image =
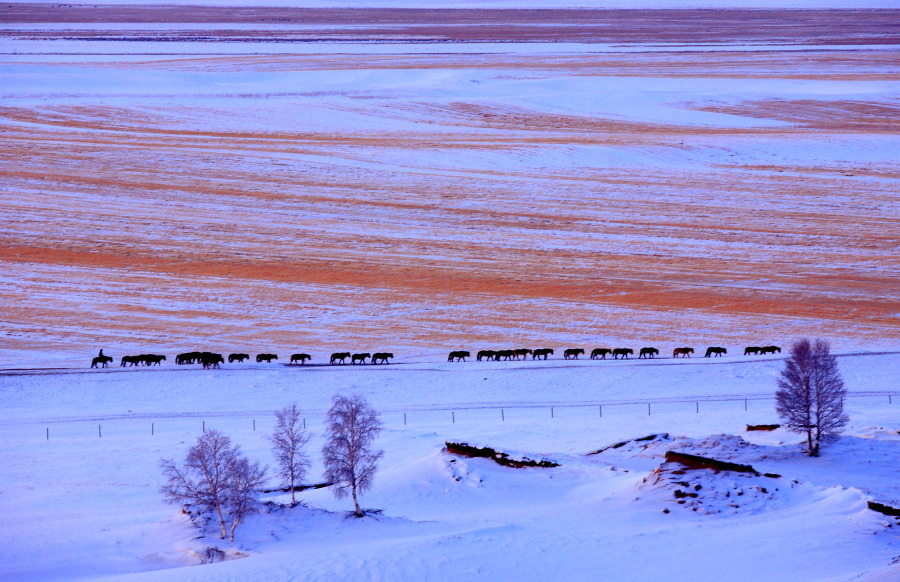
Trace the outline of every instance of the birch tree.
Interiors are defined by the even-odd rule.
[[[793,343],[786,365],[779,378],[776,394],[776,411],[785,422],[788,429],[800,433],[805,433],[807,441],[807,453],[816,458],[820,453],[820,442],[839,435],[850,419],[844,412],[843,403],[846,393],[844,384],[838,369],[836,357],[830,354],[830,345],[825,340],[817,340],[813,343],[804,338]]]
[[[199,437],[196,445],[189,449],[183,466],[179,467],[174,460],[163,459],[160,463],[166,482],[160,489],[165,501],[172,504],[190,503],[215,514],[220,526],[222,539],[228,537],[230,529],[230,541],[234,542],[234,534],[238,524],[255,508],[259,488],[265,480],[265,468],[259,466],[258,462],[251,463],[240,451],[240,447],[232,444],[229,437],[215,430],[209,430]]]
[[[276,420],[276,425],[272,435],[267,438],[272,444],[274,455],[279,467],[278,474],[290,488],[292,505],[296,504],[295,486],[301,483],[311,463],[303,450],[304,446],[308,443],[310,436],[302,425],[301,412],[296,404],[292,404],[275,412]]]
[[[373,449],[374,440],[383,428],[379,415],[361,395],[345,396],[337,395],[332,400],[333,404],[326,417],[327,439],[322,450],[326,480],[332,483],[332,490],[337,499],[352,495],[357,518],[364,516],[358,501],[358,495],[370,489],[372,485],[378,462],[383,455],[383,451]]]

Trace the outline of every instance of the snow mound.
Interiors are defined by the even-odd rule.
[[[666,512],[673,507],[680,507],[706,515],[719,514],[758,513],[785,505],[789,498],[796,498],[797,489],[805,487],[798,482],[780,478],[767,477],[745,471],[738,471],[690,468],[678,462],[665,462],[648,475],[638,487],[642,498],[664,503]]]

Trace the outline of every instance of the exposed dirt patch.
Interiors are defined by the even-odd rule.
[[[897,163],[781,161],[769,156],[744,159],[729,152],[803,142],[836,143],[849,136],[888,138],[898,133],[896,100],[766,99],[734,103],[684,102],[678,108],[734,115],[741,123],[680,123],[621,118],[464,98],[371,93],[353,85],[334,92],[310,91],[300,83],[295,93],[258,92],[115,98],[60,86],[59,94],[13,95],[0,110],[0,252],[3,348],[95,351],[96,344],[153,352],[198,347],[227,353],[251,345],[268,351],[413,348],[437,350],[515,345],[639,342],[678,345],[782,344],[801,334],[845,339],[855,345],[899,338]],[[51,78],[62,70],[239,74],[275,71],[496,71],[497,78],[638,77],[772,79],[896,80],[900,73],[893,50],[838,51],[811,45],[895,42],[897,11],[384,11],[200,8],[161,6],[62,7],[16,4],[0,13],[3,22],[36,23],[31,35],[77,34],[41,30],[40,22],[108,23],[116,35],[132,34],[121,23],[208,22],[310,25],[295,35],[334,33],[338,41],[390,34],[409,39],[622,42],[734,42],[810,44],[810,51],[525,55],[280,55],[205,57],[30,64]],[[309,118],[351,114],[360,125],[330,129],[272,115],[270,105],[297,99]],[[644,161],[606,161],[607,152],[622,153]],[[225,27],[210,27],[212,36],[236,35]],[[272,39],[263,27],[244,36]],[[86,26],[77,35],[110,35]]]

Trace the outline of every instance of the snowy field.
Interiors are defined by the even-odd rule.
[[[450,2],[323,0],[302,7],[369,7],[369,11],[226,9],[233,2],[172,1],[160,6],[125,1],[120,6],[7,3],[0,10],[0,535],[0,580],[323,580],[531,580],[895,582],[900,579],[900,521],[868,509],[869,500],[900,508],[900,198],[900,11],[580,12],[564,8],[662,6],[656,0],[573,0],[551,5],[558,10],[402,12],[395,7],[440,8]],[[381,512],[359,521],[326,488],[305,490],[292,510],[283,494],[265,494],[265,506],[226,543],[162,500],[160,458],[181,459],[205,428],[225,431],[251,457],[273,466],[267,440],[275,410],[296,401],[312,430],[310,485],[321,482],[322,423],[333,394],[363,394],[382,415],[384,459],[364,506]],[[748,425],[777,423],[773,397],[788,345],[800,335],[830,339],[847,385],[850,426],[818,459],[805,457],[797,434],[746,430]],[[278,352],[278,364],[224,364],[220,371],[173,365],[174,353],[192,350]],[[447,363],[448,350],[517,347],[556,347],[548,361]],[[559,463],[557,468],[514,469],[446,453],[446,440]],[[565,361],[562,347],[661,347],[654,361]],[[669,450],[753,466],[758,474],[693,469],[664,461]],[[326,366],[327,354],[338,350],[395,352],[388,366]],[[891,0],[797,0],[777,7],[896,8]],[[679,0],[664,7],[770,7],[773,0]],[[161,368],[120,368],[121,355],[167,353]],[[783,345],[779,356],[742,356],[744,345]],[[86,369],[101,346],[116,359],[110,369]],[[285,366],[289,353],[312,352],[313,366]],[[477,7],[532,8],[536,2],[493,0]],[[689,344],[699,351],[690,359],[671,359],[672,348]],[[227,561],[200,564],[210,546],[224,550]],[[723,359],[700,358],[710,344],[729,347]]]
[[[388,366],[298,366],[236,364],[209,371],[182,368],[37,371],[1,374],[2,424],[0,579],[9,580],[545,580],[552,576],[575,580],[897,580],[900,522],[867,509],[869,499],[900,506],[900,427],[899,354],[843,355],[838,360],[849,391],[847,408],[852,421],[844,436],[815,460],[804,456],[797,436],[784,431],[746,432],[746,425],[777,423],[772,398],[782,358],[730,356],[714,360],[485,362],[448,363],[432,357],[407,358]],[[265,435],[273,429],[273,410],[296,401],[302,408],[312,433],[310,483],[321,480],[322,417],[333,393],[362,393],[382,415],[386,427],[377,444],[386,452],[372,492],[362,497],[363,507],[382,509],[382,515],[359,520],[346,517],[350,500],[335,501],[327,488],[300,493],[302,505],[290,510],[271,505],[238,529],[236,543],[222,542],[212,529],[201,531],[159,495],[161,458],[181,459],[205,426],[229,433],[249,456],[274,465]],[[446,440],[496,448],[513,456],[556,461],[557,469],[514,469],[442,452]],[[662,458],[669,449],[744,464],[777,477],[694,469],[679,476]],[[242,558],[196,566],[209,545]],[[666,433],[652,440],[635,442],[594,455],[586,454],[625,440]],[[290,496],[270,493],[264,500],[284,504]],[[679,504],[676,489],[698,494]]]

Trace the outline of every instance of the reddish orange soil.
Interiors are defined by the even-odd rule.
[[[895,345],[900,334],[898,276],[897,165],[854,163],[801,165],[748,163],[725,155],[701,167],[598,167],[575,172],[539,163],[545,149],[601,145],[674,156],[707,149],[726,150],[746,139],[827,140],[837,136],[895,136],[900,129],[897,103],[768,99],[738,104],[699,104],[697,109],[789,123],[742,128],[671,124],[559,114],[479,102],[428,102],[400,99],[373,107],[364,99],[333,102],[343,111],[419,122],[417,130],[302,131],[289,122],[264,131],[232,122],[241,114],[214,106],[178,111],[157,103],[59,105],[37,99],[0,106],[0,266],[4,349],[76,350],[115,349],[324,350],[342,347],[442,350],[496,346],[635,343],[664,345],[783,343],[799,335],[828,336],[841,345]],[[204,57],[124,63],[74,63],[85,69],[275,71],[474,68],[558,75],[898,80],[896,52],[823,50],[813,53],[542,55],[411,55]],[[692,38],[718,31],[720,37],[776,41],[790,22],[797,26],[791,41],[815,44],[829,38],[892,38],[895,11],[862,11],[846,22],[815,10],[780,14],[750,13],[769,29],[708,13],[699,21],[658,13],[677,28],[643,19],[603,40]],[[0,13],[6,22],[163,22],[173,7],[58,8],[17,5]],[[229,22],[308,22],[325,26],[366,20],[355,11],[252,10],[231,13]],[[424,12],[414,15],[461,25],[473,19],[487,26],[511,17],[530,40],[547,40],[530,29],[534,12]],[[442,168],[442,154],[496,154],[534,158],[535,165]],[[623,11],[578,11],[584,26],[625,18]],[[407,11],[379,11],[379,16],[415,38]],[[433,161],[414,166],[391,162],[397,152],[427,152]],[[223,22],[220,8],[192,12],[190,22]],[[250,94],[244,112],[265,111]],[[581,34],[547,24],[545,34]],[[572,15],[553,10],[560,23]],[[47,76],[59,65],[45,63]]]

